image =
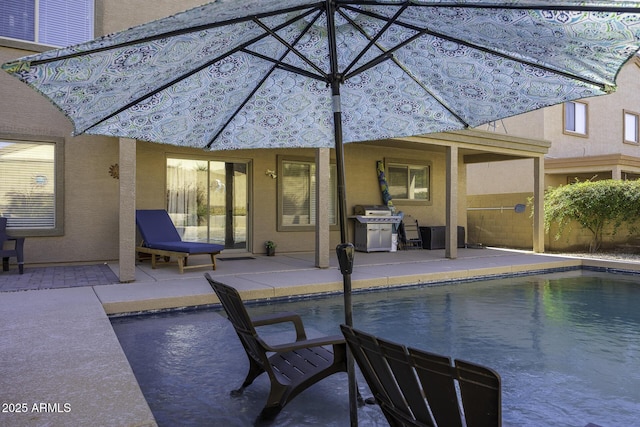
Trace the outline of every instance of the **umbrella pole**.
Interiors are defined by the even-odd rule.
[[[338,166],[338,198],[341,236],[341,243],[336,247],[336,251],[343,279],[343,289],[345,320],[345,324],[353,327],[352,308],[352,289],[351,276],[354,258],[354,245],[348,242],[347,233],[346,201],[345,182],[345,168],[342,138],[341,123],[341,115],[339,111],[335,111],[336,101],[339,105],[339,94],[334,97],[334,112],[336,155],[336,159]],[[355,371],[355,365],[353,355],[347,346],[346,358],[347,366],[349,397],[350,422],[351,427],[358,427],[358,422],[357,406],[358,400],[358,392]]]
[[[341,239],[341,244],[336,247],[338,258],[343,279],[343,289],[345,320],[346,325],[353,326],[352,311],[352,301],[351,297],[352,291],[351,275],[354,256],[354,246],[348,242],[348,225],[346,211],[346,191],[345,168],[342,128],[342,121],[340,95],[340,85],[341,81],[338,70],[336,39],[334,17],[335,5],[332,1],[327,0],[326,5],[327,26],[330,52],[332,100],[333,105],[335,150],[336,150],[338,203]],[[358,415],[357,411],[358,401],[358,392],[356,379],[354,357],[347,346],[346,358],[348,379],[349,399],[350,423],[352,427],[358,427]]]
[[[331,0],[326,0],[327,31],[328,35],[330,68],[331,73],[329,81],[331,85],[334,126],[334,140],[336,152],[338,203],[341,239],[341,244],[336,247],[338,258],[343,279],[343,289],[345,320],[346,325],[353,326],[352,311],[352,288],[351,277],[354,255],[354,246],[348,242],[348,225],[346,211],[346,186],[341,107],[340,88],[342,77],[339,72],[337,53],[337,46],[334,16],[335,12],[335,3]],[[350,422],[351,427],[358,427],[358,415],[357,411],[358,401],[358,392],[355,371],[355,365],[353,355],[347,345],[346,354],[346,359],[348,379]]]

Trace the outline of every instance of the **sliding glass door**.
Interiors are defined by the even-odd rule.
[[[247,249],[248,215],[248,167],[246,163],[237,163],[177,158],[167,158],[167,209],[184,240],[207,242],[224,244],[226,248]]]

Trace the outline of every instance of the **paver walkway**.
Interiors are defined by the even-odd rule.
[[[118,283],[119,280],[117,276],[107,264],[96,264],[92,265],[59,266],[39,267],[26,267],[23,274],[19,274],[17,268],[13,268],[6,272],[0,272],[0,292],[40,289],[51,289],[92,286]]]

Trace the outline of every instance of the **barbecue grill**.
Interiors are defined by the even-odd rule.
[[[355,249],[362,252],[388,251],[392,251],[392,243],[393,225],[401,222],[401,216],[393,215],[391,210],[387,206],[381,205],[356,205],[354,208],[354,215],[350,217],[355,223]]]

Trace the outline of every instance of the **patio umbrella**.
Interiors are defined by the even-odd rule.
[[[467,128],[566,101],[611,93],[619,67],[640,48],[640,1],[494,0],[229,0],[210,3],[197,8],[75,46],[34,55],[4,64],[3,68],[49,98],[73,123],[75,133],[110,135],[214,150],[281,147],[334,147],[336,151],[341,241],[339,256],[344,279],[345,322],[351,325],[351,250],[347,238],[343,143],[389,138]]]

